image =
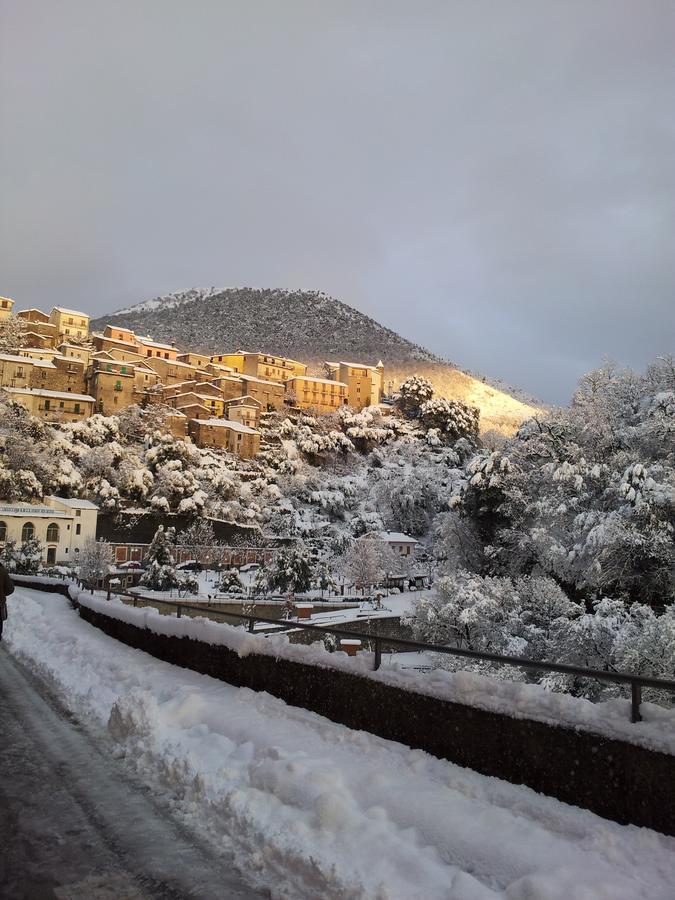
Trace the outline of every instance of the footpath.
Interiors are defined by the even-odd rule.
[[[167,900],[261,897],[245,884],[226,857],[216,856],[179,827],[143,785],[134,781],[94,738],[87,734],[49,693],[0,643],[0,739],[2,748],[0,782],[0,896],[5,900]]]

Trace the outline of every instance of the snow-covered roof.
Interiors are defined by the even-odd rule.
[[[348,362],[344,361],[340,361],[339,365],[354,368],[371,369],[369,370],[377,371],[376,367],[374,366],[362,363]]]
[[[419,542],[414,538],[405,534],[397,532],[382,531],[377,533],[377,536],[382,540],[395,543],[403,543],[418,544]]]
[[[258,432],[254,429],[235,421],[213,418],[204,420],[200,419],[194,421],[201,425],[222,427],[238,432],[252,434],[257,434]]]
[[[164,349],[177,351],[175,345],[166,344],[154,341],[149,338],[139,338],[139,342],[145,346],[152,346]]]
[[[52,361],[37,358],[31,358],[32,362],[36,368],[41,368],[56,369],[56,367]]]
[[[60,392],[37,388],[20,388],[4,387],[3,390],[8,393],[27,394],[46,397],[46,398],[65,399],[70,399],[87,402],[95,403],[95,398],[91,396],[87,395],[64,392]]]
[[[225,406],[235,406],[244,407],[248,406],[258,408],[262,408],[262,402],[247,394],[239,397],[228,399],[224,401]]]
[[[336,380],[310,376],[293,376],[287,381],[302,381],[322,383],[323,384],[336,385],[348,388],[348,384]]]
[[[34,360],[29,357],[11,354],[0,353],[0,361],[14,362],[27,363],[32,366]]]
[[[89,315],[81,311],[56,306],[52,308],[52,311],[56,311],[62,313],[72,315],[76,315],[84,318],[89,319]]]
[[[237,376],[237,380],[249,381],[267,385],[271,385],[277,387],[284,387],[279,382],[271,381],[258,378],[257,377],[245,374],[240,374]]]
[[[126,341],[110,337],[99,333],[96,333],[92,336],[100,339],[112,344],[119,345],[123,348],[133,348],[137,349],[138,345],[136,341]]]
[[[98,506],[88,500],[76,498],[68,499],[55,496],[49,496],[47,499],[74,509],[85,509],[98,510]]]

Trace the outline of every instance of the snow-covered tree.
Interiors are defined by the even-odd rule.
[[[175,530],[171,528],[165,529],[161,524],[156,531],[148,551],[147,561],[148,565],[140,580],[141,585],[155,591],[167,591],[179,586],[179,579],[175,567],[175,560],[171,549],[175,539]]]
[[[337,565],[341,573],[352,580],[358,588],[368,588],[381,581],[387,573],[387,563],[391,561],[387,553],[389,549],[387,544],[378,538],[366,535],[352,542]]]
[[[28,330],[26,320],[17,316],[12,315],[0,322],[0,352],[4,353],[15,354],[21,348],[25,346],[25,336]]]
[[[427,401],[422,404],[419,411],[419,418],[425,427],[435,430],[445,442],[453,442],[461,438],[467,439],[473,443],[477,441],[479,426],[479,410],[458,400],[450,400],[443,398],[435,398]]]
[[[230,569],[222,572],[219,584],[219,591],[232,594],[243,594],[245,590],[244,586],[239,576],[238,572],[234,569]]]
[[[266,574],[268,587],[271,590],[277,590],[283,593],[289,592],[294,593],[307,591],[311,586],[315,562],[310,552],[304,547],[292,546],[279,551],[270,569]]]
[[[43,551],[43,547],[37,539],[31,539],[18,546],[14,540],[7,540],[0,552],[0,560],[9,571],[17,574],[32,575],[39,571]]]
[[[109,574],[114,562],[113,550],[110,544],[102,540],[97,541],[93,538],[86,540],[78,556],[78,575],[80,579],[87,587],[95,588],[100,580]]]
[[[433,386],[424,376],[412,375],[403,381],[399,387],[398,396],[396,400],[396,407],[403,415],[409,418],[417,418],[420,414],[422,408],[424,404],[432,399],[434,392]]]

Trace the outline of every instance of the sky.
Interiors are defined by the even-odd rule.
[[[381,0],[189,0],[0,0],[0,293],[14,298],[18,307],[68,305],[98,315],[169,292],[194,287],[254,286],[317,289],[339,298],[460,366],[517,384],[549,403],[567,402],[578,378],[606,357],[637,368],[675,348],[675,4],[670,0]]]

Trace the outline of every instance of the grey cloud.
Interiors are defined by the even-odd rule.
[[[0,190],[3,291],[25,306],[67,302],[98,314],[165,292],[197,285],[247,285],[322,288],[463,366],[508,379],[551,401],[566,401],[579,375],[607,355],[637,367],[671,348],[675,331],[675,173],[675,7],[667,0],[469,2],[183,2],[123,0],[114,4],[4,0],[0,5]]]

